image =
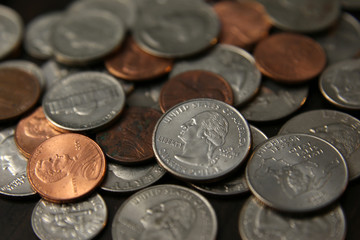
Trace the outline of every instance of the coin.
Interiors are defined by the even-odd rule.
[[[70,202],[85,196],[91,192],[100,184],[104,177],[106,166],[105,157],[99,146],[92,140],[86,136],[74,133],[68,133],[55,136],[43,142],[34,152],[28,161],[27,172],[32,187],[45,199],[52,202]]]
[[[360,2],[357,0],[341,0],[342,7],[348,10],[359,10],[360,8]]]
[[[161,111],[159,103],[159,100],[161,89],[164,83],[164,81],[157,81],[155,82],[147,83],[145,84],[137,85],[133,92],[128,96],[126,100],[126,104],[131,107],[131,106],[150,107],[155,109],[159,111]]]
[[[153,136],[153,149],[159,164],[172,174],[180,178],[192,181],[214,181],[225,176],[238,168],[245,160],[250,149],[251,135],[249,127],[246,121],[240,113],[233,107],[223,102],[213,99],[192,99],[177,105],[167,111],[159,120],[155,128]]]
[[[109,128],[96,134],[96,141],[100,146],[108,157],[121,163],[126,164],[132,164],[144,162],[154,157],[154,154],[152,148],[152,135],[155,125],[162,114],[158,111],[152,108],[138,107],[129,107],[124,110],[119,120]]]
[[[259,240],[282,239],[290,239],[307,240],[311,239],[316,240],[320,239],[335,240],[345,239],[346,231],[346,222],[344,213],[340,205],[338,205],[322,213],[299,217],[299,216],[286,215],[273,210],[258,202],[255,197],[251,197],[246,201],[241,210],[239,218],[239,230],[241,238],[245,240]]]
[[[191,71],[187,71],[177,75],[169,79],[163,86],[160,93],[159,102],[161,110],[165,112],[172,107],[177,104],[190,99],[201,98],[207,98],[216,99],[224,102],[231,105],[233,102],[233,95],[232,90],[228,82],[224,78],[217,74],[208,71],[198,70],[193,70]]]
[[[60,240],[75,239],[93,239],[106,225],[108,214],[106,204],[102,197],[98,194],[96,194],[83,201],[75,203],[61,204],[52,203],[42,199],[34,207],[31,218],[31,222],[32,228],[37,237],[43,240],[48,239],[56,239]]]
[[[61,129],[73,131],[82,131],[98,129],[109,123],[117,117],[123,109],[125,102],[125,94],[123,88],[117,80],[107,74],[96,72],[80,72],[69,76],[56,83],[46,94],[43,99],[43,109],[46,117],[53,125]]]
[[[292,33],[277,33],[268,37],[257,44],[254,50],[254,56],[258,67],[263,74],[277,81],[288,83],[297,83],[304,82],[313,78],[319,74],[324,68],[326,64],[326,56],[322,47],[314,40],[304,35]]]
[[[250,190],[254,195],[268,206],[278,210],[290,212],[308,212],[318,210],[327,206],[339,198],[345,190],[348,180],[348,170],[344,158],[336,148],[326,141],[318,137],[301,133],[276,136],[269,139],[264,143],[258,146],[248,162],[246,169],[246,177]]]
[[[360,121],[351,115],[339,111],[331,110],[322,109],[318,110],[314,110],[302,113],[288,120],[281,128],[278,134],[299,133],[303,133],[312,134],[322,138],[329,142],[336,147],[346,160],[349,172],[349,179],[352,180],[360,176],[360,138],[359,134],[360,130]]]
[[[215,211],[206,199],[198,193],[187,188],[175,185],[159,185],[139,191],[126,200],[120,207],[116,213],[112,225],[112,236],[114,240],[127,239],[202,239],[213,240],[216,238],[217,226]]]

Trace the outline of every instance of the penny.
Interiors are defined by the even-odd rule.
[[[176,177],[195,182],[207,182],[219,180],[237,169],[245,161],[250,149],[251,141],[251,135],[249,127],[243,116],[233,107],[221,101],[213,99],[192,99],[177,105],[167,111],[159,120],[155,128],[153,136],[153,149],[159,164]]]
[[[307,36],[293,33],[278,33],[272,35],[258,43],[254,50],[254,56],[258,67],[263,74],[277,81],[288,83],[298,83],[307,81],[317,76],[324,68],[326,64],[326,55],[322,47],[314,40]]]
[[[52,127],[50,125],[44,114],[42,107],[38,107],[32,114],[27,117],[20,120],[16,127],[15,134],[15,140],[16,144],[25,157],[29,158],[34,151],[41,143],[50,138],[57,135],[62,134],[62,132],[56,130]]]
[[[245,240],[261,240],[280,239],[290,239],[307,240],[311,239],[315,240],[319,239],[338,240],[345,239],[346,231],[346,222],[344,213],[340,205],[338,205],[324,212],[307,216],[286,215],[265,206],[255,199],[255,197],[251,197],[246,201],[241,210],[239,218],[239,230],[241,238]]]
[[[112,237],[114,240],[127,239],[200,239],[215,240],[217,231],[217,221],[214,209],[208,201],[200,194],[190,189],[175,185],[158,185],[137,192],[124,202],[116,212],[112,225]]]
[[[35,205],[31,217],[31,222],[32,228],[37,237],[42,240],[49,239],[67,240],[68,239],[77,239],[81,240],[92,239],[99,234],[106,224],[108,215],[106,204],[102,197],[98,193],[80,202],[74,203],[60,204],[52,203],[42,199]]]
[[[128,80],[135,81],[152,79],[163,75],[167,73],[171,70],[173,61],[169,59],[157,57],[149,54],[140,49],[136,43],[134,42],[132,38],[128,38],[122,46],[122,48],[114,55],[106,60],[105,65],[109,72],[115,76]]]
[[[40,96],[41,90],[40,85],[38,79],[34,76],[24,71],[17,68],[9,67],[2,67],[0,70],[0,121],[13,119],[23,114],[32,108],[37,102]]]
[[[222,77],[218,74],[207,71],[199,70],[192,70],[177,75],[169,79],[163,86],[160,93],[159,102],[161,110],[165,112],[172,107],[177,104],[190,99],[201,98],[209,98],[219,100],[231,105],[233,102],[233,95],[231,87],[227,81]]]
[[[140,163],[148,160],[154,157],[154,154],[152,148],[152,135],[155,125],[162,114],[153,108],[135,107],[129,107],[124,110],[119,120],[115,124],[103,131],[96,134],[96,141],[100,146],[108,157],[121,163],[128,164]]]
[[[338,199],[345,190],[348,182],[348,173],[347,166],[343,157],[339,151],[329,143],[318,137],[306,134],[297,133],[272,137],[262,144],[257,147],[249,161],[246,168],[246,177],[250,190],[254,195],[268,206],[278,210],[289,212],[306,212],[315,211],[324,208]]]
[[[70,202],[85,196],[93,191],[101,182],[104,178],[106,167],[105,157],[100,147],[92,140],[86,136],[74,133],[68,133],[55,136],[45,141],[39,146],[36,149],[28,161],[27,172],[32,187],[45,199],[52,202]]]
[[[271,25],[265,10],[262,5],[254,1],[242,1],[238,2],[228,1],[222,1],[212,5],[219,18],[222,25],[219,40],[220,43],[229,44],[241,47],[242,48],[248,49],[257,42],[268,35]]]

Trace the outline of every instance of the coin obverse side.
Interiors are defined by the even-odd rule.
[[[200,194],[190,189],[175,185],[158,185],[137,192],[124,202],[116,213],[112,225],[112,236],[114,240],[131,239],[137,240],[154,239],[165,239],[169,240],[178,239],[214,240],[217,232],[217,222],[215,212],[210,203]]]
[[[239,218],[239,230],[241,238],[245,240],[271,240],[275,239],[290,240],[316,240],[320,239],[335,240],[340,240],[345,239],[346,231],[346,222],[344,213],[339,205],[323,213],[306,217],[296,217],[282,214],[270,208],[265,206],[254,197],[250,197],[242,207]]]
[[[250,159],[246,168],[246,178],[251,191],[254,195],[268,206],[278,210],[290,212],[308,212],[320,209],[332,203],[344,192],[348,182],[348,170],[344,158],[336,148],[319,137],[305,134],[290,134],[272,137],[257,147]]]
[[[156,157],[160,165],[175,176],[188,180],[199,181],[207,181],[216,180],[237,169],[244,161],[250,149],[251,138],[250,129],[244,117],[233,107],[223,102],[212,99],[193,99],[177,105],[167,111],[159,120],[155,128],[153,135],[153,149]]]
[[[32,229],[41,240],[47,240],[54,239],[61,240],[74,239],[81,240],[92,239],[105,227],[107,220],[107,209],[106,204],[102,197],[98,194],[96,194],[81,202],[65,204],[60,204],[52,203],[42,199],[37,203],[33,210],[31,218]]]

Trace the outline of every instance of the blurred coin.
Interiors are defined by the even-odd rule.
[[[26,27],[25,37],[24,42],[24,46],[27,53],[34,58],[45,59],[51,58],[53,55],[53,49],[52,45],[50,41],[52,31],[58,22],[62,19],[63,15],[61,12],[51,12],[53,13],[48,13],[38,16],[29,23]]]
[[[313,78],[319,74],[324,68],[326,64],[326,56],[322,47],[314,40],[304,35],[289,33],[276,33],[258,43],[254,50],[254,56],[258,67],[263,74],[277,81],[288,83],[297,83],[304,82]]]
[[[15,127],[8,128],[2,129],[0,131],[0,194],[17,197],[35,195],[36,193],[31,187],[26,173],[27,161],[25,157],[19,152],[15,143],[14,137],[15,131]]]
[[[52,203],[42,199],[34,207],[31,218],[31,222],[32,228],[37,237],[42,240],[49,239],[65,240],[70,239],[80,239],[78,240],[93,239],[105,227],[108,215],[106,204],[102,197],[98,194],[96,194],[87,199],[77,203],[61,204]]]
[[[360,130],[360,121],[348,114],[339,111],[329,110],[313,110],[298,115],[287,121],[281,128],[278,134],[299,133],[303,133],[312,134],[322,138],[334,145],[338,149],[345,159],[347,163],[349,172],[349,179],[352,180],[360,176],[360,138],[359,134]]]
[[[245,240],[266,240],[281,239],[304,240],[317,240],[321,239],[334,240],[340,240],[345,239],[346,231],[346,222],[344,213],[340,205],[339,205],[324,212],[307,216],[298,216],[282,214],[258,202],[255,197],[251,197],[246,201],[241,210],[239,218],[239,229],[241,238]]]
[[[184,60],[176,62],[170,74],[172,77],[180,73],[191,70],[204,70],[213,72],[222,76],[231,86],[234,99],[234,105],[238,106],[247,101],[255,95],[259,88],[261,80],[261,74],[255,65],[255,61],[252,55],[240,48],[234,46],[223,44],[219,44],[211,50],[198,57]]]
[[[114,240],[127,239],[200,239],[215,240],[217,231],[217,222],[215,212],[210,203],[200,194],[190,189],[175,185],[158,185],[140,191],[136,193],[123,203],[116,213],[112,225],[112,236]]]
[[[360,1],[356,0],[341,0],[342,7],[349,10],[359,10],[360,8]]]
[[[159,103],[159,100],[161,89],[164,83],[163,81],[158,81],[156,82],[151,82],[151,84],[147,84],[137,85],[134,90],[127,98],[126,100],[126,104],[131,107],[131,106],[150,107],[155,109],[161,111]]]
[[[123,89],[118,81],[112,77],[106,74],[97,72],[80,72],[69,76],[58,82],[47,92],[43,99],[43,107],[45,115],[52,124],[59,128],[72,131],[83,131],[96,129],[101,127],[115,119],[123,109],[125,102],[125,94]]]
[[[83,135],[72,133],[68,133],[55,136],[42,143],[34,152],[28,161],[27,172],[32,187],[45,199],[52,202],[70,202],[85,196],[91,192],[100,184],[104,177],[106,166],[105,157],[99,146],[91,139]]]
[[[245,161],[250,149],[251,135],[249,127],[246,121],[240,113],[233,107],[223,102],[213,99],[192,99],[177,105],[167,111],[159,120],[155,128],[153,136],[153,148],[159,164],[172,174],[180,178],[199,182],[214,181],[234,171]]]
[[[124,110],[119,120],[109,128],[96,134],[96,141],[100,146],[108,157],[118,162],[125,164],[137,164],[148,160],[154,157],[152,146],[152,135],[155,126],[162,113],[152,108],[138,107],[129,107]]]
[[[251,191],[254,195],[268,206],[278,210],[290,212],[307,212],[321,209],[338,199],[345,190],[348,180],[348,170],[344,158],[337,149],[326,141],[318,137],[306,134],[299,133],[276,136],[269,139],[265,142],[257,147],[248,162],[246,169],[246,178]]]
[[[163,86],[160,93],[159,102],[161,110],[165,112],[172,107],[177,104],[190,99],[201,98],[207,98],[216,99],[224,102],[228,104],[233,104],[233,93],[231,88],[228,82],[224,78],[217,74],[208,71],[198,70],[193,70],[191,71],[187,71],[177,75],[169,79]]]

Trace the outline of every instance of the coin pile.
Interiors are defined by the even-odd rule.
[[[0,170],[0,194],[12,198],[35,196],[42,197],[31,210],[31,229],[39,239],[90,239],[94,238],[137,239],[345,239],[348,217],[340,205],[340,199],[346,194],[349,181],[355,182],[360,175],[360,117],[360,62],[356,58],[360,52],[360,22],[343,9],[360,10],[357,1],[320,0],[316,1],[262,0],[214,1],[190,0],[77,0],[66,6],[65,10],[41,14],[24,26],[21,15],[7,6],[0,5]],[[226,227],[229,218],[233,223]]]

